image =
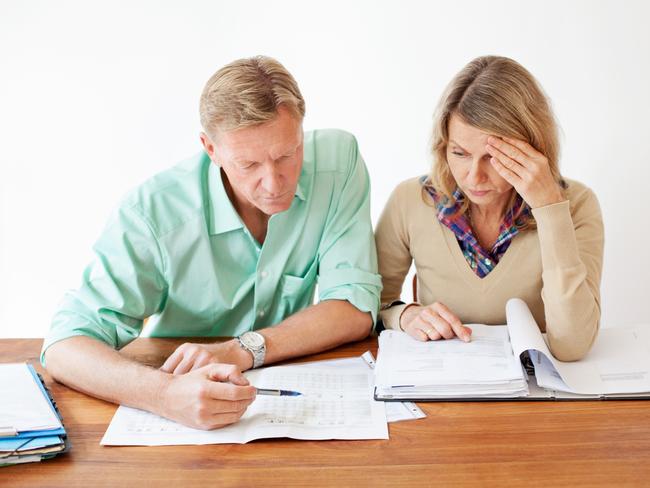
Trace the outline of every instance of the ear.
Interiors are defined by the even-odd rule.
[[[215,145],[207,134],[201,131],[200,135],[200,139],[205,151],[213,162],[218,165],[219,164],[216,159],[216,154]]]

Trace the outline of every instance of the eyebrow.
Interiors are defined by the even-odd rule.
[[[257,162],[252,160],[246,159],[236,159],[232,161],[238,165],[246,165],[251,164]]]
[[[459,148],[466,153],[471,155],[471,153],[464,148],[454,140],[450,138],[449,143],[456,145]],[[482,156],[480,156],[484,158],[490,154],[488,152],[484,152]]]
[[[451,139],[450,138],[449,143],[452,143],[457,146],[464,151],[470,153],[465,149],[458,143],[455,140]]]
[[[299,147],[300,147],[301,143],[302,142],[298,142],[297,144],[291,146],[287,151],[283,152],[283,155],[290,155],[296,152]]]
[[[295,153],[300,145],[301,144],[297,144],[296,146],[282,153],[278,158],[274,159],[274,161],[276,161],[281,158],[290,156]],[[243,158],[245,159],[237,159],[233,160],[235,164],[244,165],[253,164],[259,162],[254,160]]]
[[[274,161],[291,156],[295,153],[300,146],[301,144],[299,143],[294,146],[292,146],[288,149],[287,150],[280,153],[280,154]]]

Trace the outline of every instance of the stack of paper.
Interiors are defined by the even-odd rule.
[[[38,461],[52,457],[66,450],[66,434],[58,414],[45,388],[33,367],[27,364],[0,364],[0,389],[3,393],[0,397],[0,466]]]
[[[529,393],[526,376],[519,358],[513,354],[507,328],[472,324],[472,338],[469,344],[456,339],[440,341],[419,342],[401,331],[387,330],[382,332],[379,339],[379,354],[376,368],[375,389],[375,398],[380,400],[409,399],[479,398],[483,397],[502,398],[525,396]]]

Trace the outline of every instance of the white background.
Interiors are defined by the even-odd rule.
[[[600,199],[607,231],[603,285],[603,324],[607,326],[648,321],[649,248],[650,133],[650,3],[642,1],[431,1],[425,2],[393,1],[245,1],[121,1],[0,1],[0,337],[36,337],[45,335],[52,315],[65,289],[78,287],[83,266],[91,259],[91,247],[118,199],[140,182],[199,150],[198,98],[205,82],[216,69],[233,59],[263,53],[277,58],[296,76],[307,102],[306,128],[340,127],[356,134],[373,182],[372,210],[375,223],[391,189],[402,179],[427,172],[430,163],[428,148],[432,111],[445,85],[462,66],[476,56],[487,54],[507,55],[519,61],[539,79],[552,101],[563,132],[563,175],[581,180],[593,188]]]

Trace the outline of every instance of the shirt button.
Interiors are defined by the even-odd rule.
[[[261,317],[264,317],[265,313],[264,310],[262,310],[259,312],[259,316]]]
[[[261,273],[261,277],[264,278],[266,278],[268,276],[268,272],[266,271],[262,271]]]

